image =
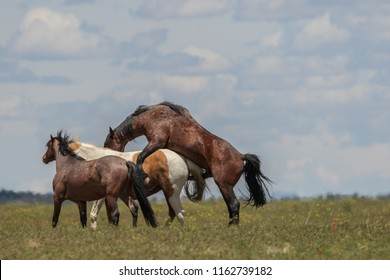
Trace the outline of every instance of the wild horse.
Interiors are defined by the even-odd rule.
[[[165,224],[168,225],[173,221],[176,215],[181,225],[185,223],[184,216],[184,210],[181,203],[180,196],[183,186],[188,198],[192,201],[196,202],[201,200],[203,196],[204,190],[207,186],[202,174],[204,170],[191,161],[176,153],[167,149],[160,149],[149,156],[143,163],[143,168],[149,176],[145,179],[146,195],[149,196],[162,190],[164,194],[169,210],[169,216]],[[73,138],[69,145],[75,154],[87,160],[94,160],[109,155],[117,156],[135,163],[140,151],[128,152],[120,152],[105,148],[100,148],[93,145],[81,142]],[[90,214],[92,227],[96,229],[97,223],[97,216],[105,199],[104,198],[94,201]],[[190,188],[189,179],[192,181],[194,187]]]
[[[169,102],[163,102],[157,105],[145,106],[139,106],[137,110],[129,116],[115,129],[110,128],[103,146],[119,151],[123,151],[126,144],[133,139],[142,135],[146,136],[148,143],[139,155],[136,163],[137,173],[134,183],[142,187],[144,174],[142,164],[147,157],[158,149],[165,148],[170,149],[186,157],[208,171],[214,179],[220,190],[229,212],[230,224],[238,224],[240,204],[234,193],[233,188],[243,173],[247,184],[249,195],[245,200],[249,204],[257,207],[265,205],[269,194],[266,184],[273,182],[261,172],[261,162],[259,157],[253,154],[243,154],[238,151],[227,141],[213,134],[201,126],[190,114],[186,108]]]
[[[52,221],[52,227],[56,227],[58,222],[63,200],[70,200],[77,203],[79,207],[80,219],[82,226],[86,227],[86,201],[96,200],[105,197],[108,215],[112,224],[118,225],[119,219],[119,213],[117,205],[117,198],[120,197],[129,207],[133,216],[137,214],[131,196],[135,196],[132,192],[133,189],[132,178],[135,174],[135,165],[119,157],[113,156],[106,156],[95,160],[87,161],[77,156],[69,147],[69,135],[62,136],[61,130],[56,137],[51,136],[47,144],[47,149],[42,158],[43,162],[47,164],[52,161],[56,160],[56,173],[53,179],[54,203],[54,211]],[[135,185],[135,194],[141,206],[146,222],[153,226],[157,226],[155,222],[152,209],[148,209],[147,198],[140,193]]]

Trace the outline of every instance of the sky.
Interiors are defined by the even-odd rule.
[[[34,1],[0,1],[0,189],[51,193],[55,164],[43,165],[42,158],[48,139],[62,129],[85,142],[102,146],[110,126],[115,127],[139,106],[168,101],[182,105],[208,130],[228,141],[242,153],[253,153],[260,156],[264,173],[274,181],[270,192],[310,197],[330,193],[371,195],[390,194],[390,92],[390,2],[383,0],[310,1],[306,0],[180,0],[122,1],[82,0]],[[126,145],[126,150],[142,150],[147,141],[142,137]]]

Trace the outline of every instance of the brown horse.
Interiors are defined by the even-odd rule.
[[[148,209],[147,198],[142,196],[135,186],[134,195],[131,178],[135,175],[135,166],[134,164],[116,156],[106,156],[95,160],[87,161],[79,157],[70,149],[67,135],[62,136],[61,130],[56,137],[51,136],[47,144],[47,150],[42,158],[43,162],[47,164],[52,161],[56,160],[56,173],[53,179],[54,203],[54,210],[52,222],[52,227],[56,227],[61,209],[62,202],[65,200],[70,200],[77,203],[79,207],[80,219],[82,226],[86,227],[86,201],[96,200],[105,197],[108,216],[111,223],[117,226],[119,221],[119,213],[117,205],[117,200],[119,196],[129,207],[133,216],[133,225],[136,224],[137,210],[131,197],[136,196],[141,206],[146,222],[153,226],[157,226],[154,218],[152,208]]]
[[[110,129],[103,146],[119,151],[123,151],[126,144],[133,139],[142,135],[146,136],[148,143],[137,158],[137,175],[134,183],[143,186],[143,176],[142,163],[148,156],[158,149],[167,148],[181,154],[205,169],[211,174],[220,190],[229,212],[230,224],[238,224],[240,204],[234,193],[233,188],[243,173],[247,184],[249,195],[246,199],[247,203],[257,207],[262,206],[266,203],[266,195],[269,194],[265,181],[271,183],[272,181],[263,174],[260,169],[261,163],[259,157],[253,154],[243,154],[238,151],[227,141],[213,134],[201,126],[184,107],[167,102],[149,106],[139,106],[137,110],[129,116],[115,129]]]

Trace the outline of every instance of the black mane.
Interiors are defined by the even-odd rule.
[[[172,103],[168,101],[165,101],[158,104],[157,105],[167,106],[168,107],[176,113],[180,115],[183,115],[183,112],[187,110],[182,106]],[[151,105],[153,106],[140,105],[130,116],[130,117],[137,116],[153,108],[155,106]]]
[[[149,110],[150,106],[142,105],[140,105],[130,116],[130,117],[137,116]]]
[[[61,130],[57,132],[57,136],[53,138],[56,139],[58,142],[59,140],[59,152],[64,156],[70,156],[75,158],[79,160],[84,160],[84,159],[77,155],[69,146],[70,143],[72,143],[72,140],[69,140],[69,135],[65,133],[62,136],[63,131]]]
[[[159,105],[167,106],[168,107],[178,114],[182,116],[184,111],[186,111],[186,109],[182,106],[175,104],[172,103],[167,101],[163,101],[165,102],[161,102]]]
[[[155,105],[146,106],[148,105],[141,105],[130,115],[121,123],[113,130],[119,132],[123,135],[121,136],[126,136],[133,137],[132,118],[138,116],[147,111],[152,110],[156,106],[160,105],[169,107],[172,110],[177,114],[181,116],[188,110],[182,106],[166,101],[165,101]]]

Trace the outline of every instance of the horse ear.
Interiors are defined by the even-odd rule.
[[[109,128],[109,132],[112,137],[114,134],[114,132],[112,128],[110,126]]]
[[[50,137],[52,141],[54,141],[54,137],[50,134]]]

